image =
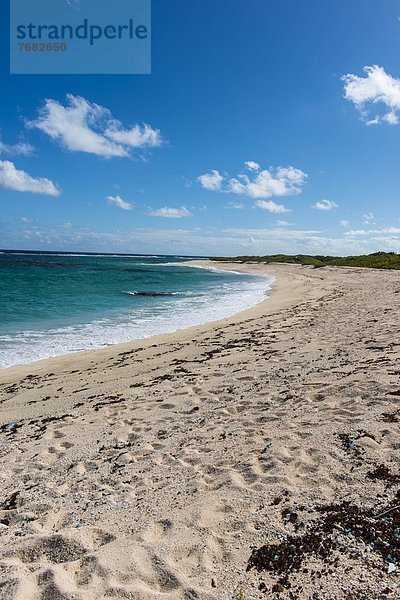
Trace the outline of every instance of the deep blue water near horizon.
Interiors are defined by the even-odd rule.
[[[89,254],[8,251],[0,253],[0,368],[81,350],[85,350],[168,332],[225,317],[250,307],[263,299],[272,282],[272,278],[254,276],[232,272],[188,267],[182,264],[190,257],[162,256]]]

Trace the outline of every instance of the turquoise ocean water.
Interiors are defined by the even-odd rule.
[[[43,253],[1,252],[0,257],[0,367],[31,362],[39,359],[147,337],[222,318],[250,307],[263,299],[270,288],[273,278],[257,277],[238,273],[182,266],[187,258],[167,256],[83,255],[60,253]]]

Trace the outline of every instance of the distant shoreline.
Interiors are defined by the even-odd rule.
[[[304,254],[292,255],[280,254],[260,256],[241,256],[228,258],[220,257],[215,257],[211,259],[215,262],[223,262],[227,261],[245,264],[255,264],[259,263],[266,264],[296,264],[306,266],[313,266],[317,268],[322,268],[328,266],[335,267],[349,267],[400,270],[400,255],[393,252],[376,252],[371,254],[342,257],[335,256],[313,255],[302,255]]]
[[[192,329],[198,327],[206,326],[212,323],[218,323],[220,319],[209,319],[196,325],[188,325],[185,327],[180,327],[171,332],[135,338],[126,341],[115,343],[109,343],[106,345],[100,345],[96,348],[85,349],[74,352],[55,354],[54,356],[35,360],[28,362],[23,362],[0,368],[0,374],[10,369],[17,368],[31,368],[37,363],[41,363],[44,361],[61,359],[64,357],[75,356],[79,356],[83,353],[87,353],[100,351],[111,348],[137,343],[141,345],[147,341],[155,339],[165,335],[173,335],[178,332]],[[262,269],[255,270],[250,267],[246,268],[238,268],[230,263],[226,265],[216,264],[204,259],[192,261],[183,261],[176,264],[180,266],[189,266],[207,269],[212,269],[222,271],[228,271],[246,273],[259,276],[268,276],[268,270]],[[230,318],[245,311],[253,309],[250,308],[238,310],[227,317],[223,317],[223,319]],[[254,299],[254,307],[265,299]],[[273,283],[267,289],[269,297]]]

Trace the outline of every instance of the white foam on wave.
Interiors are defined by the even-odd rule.
[[[274,281],[274,277],[255,276],[241,281],[223,283],[216,288],[206,288],[193,295],[177,296],[168,300],[164,299],[158,306],[133,306],[131,310],[116,315],[95,320],[89,323],[71,325],[44,331],[23,331],[9,335],[0,335],[0,367],[4,368],[12,365],[29,363],[35,360],[103,347],[109,345],[171,332],[193,326],[222,319],[252,307],[266,298]]]
[[[212,272],[225,273],[241,275],[246,275],[248,274],[241,271],[223,269],[215,267],[199,265],[188,264],[184,264],[177,262],[169,262],[167,263],[163,263],[161,266],[172,266],[177,267],[175,266],[190,268],[200,269],[207,270]],[[146,262],[142,264],[147,264]],[[159,266],[161,265],[157,265],[155,266]],[[254,275],[257,276],[259,275]]]

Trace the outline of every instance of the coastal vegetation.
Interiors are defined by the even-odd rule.
[[[243,263],[287,263],[305,265],[313,265],[314,267],[337,266],[355,267],[385,269],[400,269],[400,255],[393,252],[378,252],[367,255],[351,256],[343,257],[316,255],[305,255],[301,254],[295,255],[278,254],[261,256],[215,257],[212,258],[213,261],[233,261]]]

